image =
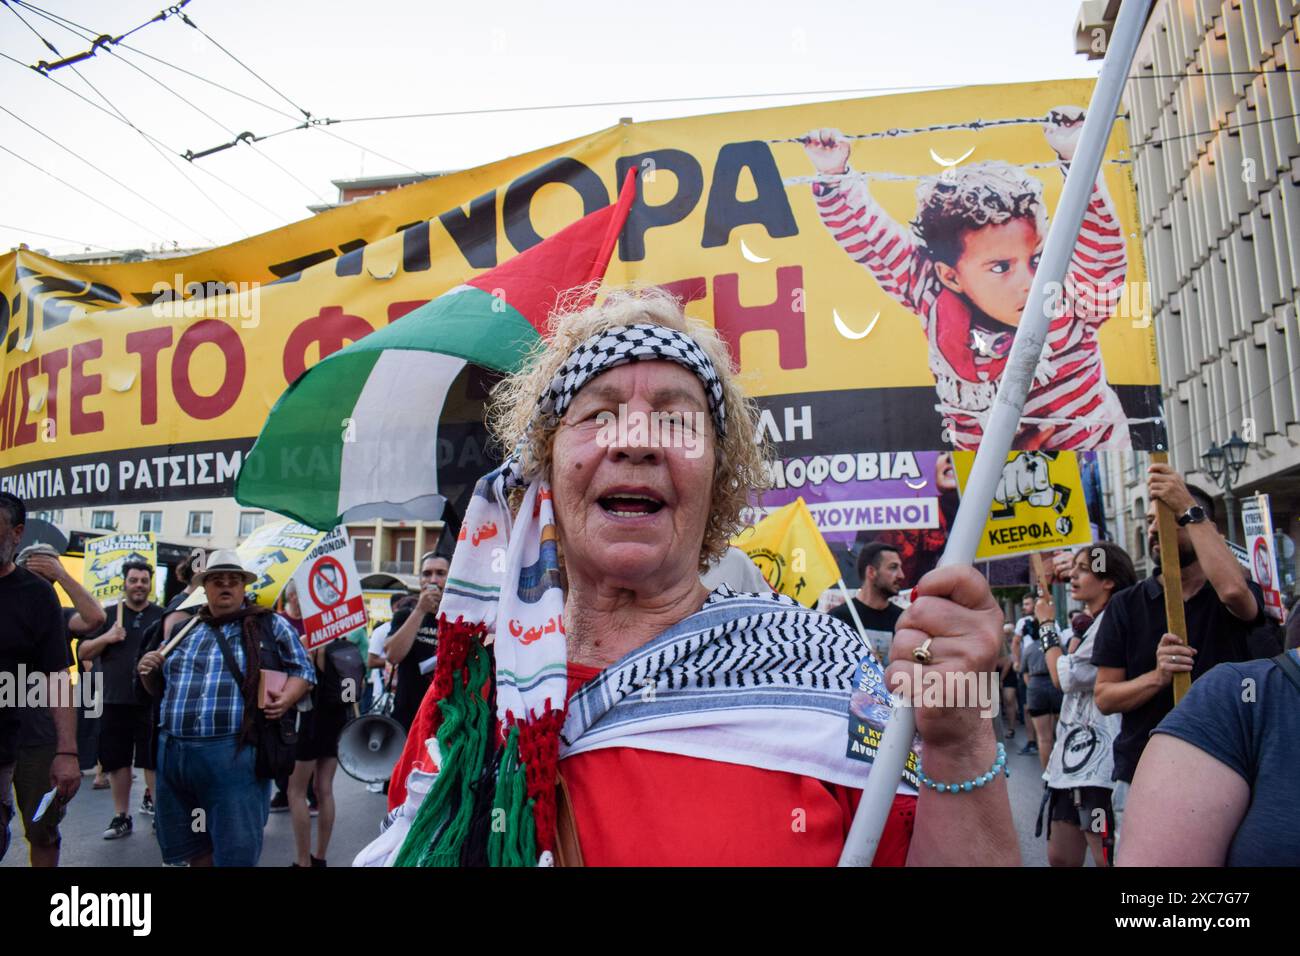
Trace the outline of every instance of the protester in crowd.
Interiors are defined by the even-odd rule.
[[[164,658],[159,649],[143,655],[138,667],[147,690],[162,697],[156,800],[156,830],[165,863],[198,866],[255,866],[260,855],[269,802],[269,779],[275,768],[258,767],[258,739],[278,740],[282,721],[315,681],[315,672],[292,627],[282,617],[246,599],[245,588],[256,580],[233,551],[214,551],[193,582],[205,591],[207,606],[198,612],[199,621]],[[278,691],[269,679],[262,694],[262,674],[270,670],[286,676]],[[196,813],[201,813],[206,826],[195,828]]]
[[[1025,713],[1027,726],[1032,728],[1031,741],[1033,745],[1031,750],[1027,744],[1023,751],[1037,754],[1044,772],[1055,741],[1055,729],[1062,702],[1062,692],[1051,679],[1048,663],[1040,639],[1043,628],[1042,614],[1049,610],[1054,615],[1055,611],[1049,594],[1045,593],[1036,605],[1040,610],[1032,630],[1027,629],[1022,639],[1020,671],[1026,685]]]
[[[372,631],[367,646],[367,664],[372,700],[377,701],[383,693],[388,674],[388,662],[384,650],[386,640],[391,632],[392,618],[376,625]],[[390,613],[396,615],[397,594],[390,597]]]
[[[164,607],[165,614],[163,627],[169,631],[178,624],[187,621],[196,612],[193,608],[181,610],[181,605],[198,589],[193,579],[196,572],[201,568],[203,561],[203,552],[197,549],[191,556],[176,563],[172,570],[173,579],[183,586],[172,597]]]
[[[1015,639],[1014,626],[1007,622],[1004,626],[1004,635],[1002,649],[997,662],[1001,700],[998,718],[1001,735],[1007,739],[1014,739],[1018,713],[1018,693],[1017,688],[1018,678],[1012,653],[1012,644]]]
[[[1300,867],[1300,820],[1296,813],[1297,769],[1300,765],[1300,652],[1289,650],[1272,659],[1220,664],[1200,677],[1183,700],[1156,727],[1133,776],[1118,863],[1124,866],[1271,866]]]
[[[181,607],[196,589],[193,579],[194,571],[202,566],[203,551],[196,549],[189,557],[175,564],[172,570],[173,577],[181,586],[163,608],[162,618],[147,627],[139,643],[132,669],[137,701],[149,709],[150,736],[148,746],[152,767],[156,768],[159,740],[159,726],[161,718],[161,699],[150,694],[143,686],[139,672],[139,663],[145,654],[162,646],[170,635],[177,633],[198,611],[198,606]]]
[[[448,559],[431,551],[421,557],[420,574],[421,590],[415,608],[395,613],[385,645],[385,654],[391,666],[396,669],[396,688],[393,718],[405,728],[409,729],[423,697],[433,677],[433,664],[437,651],[437,611],[441,602],[449,566]]]
[[[163,608],[149,600],[153,587],[153,567],[140,559],[123,563],[124,597],[119,603],[106,608],[107,620],[100,634],[78,646],[82,660],[97,660],[103,677],[104,711],[99,744],[100,765],[111,780],[114,814],[103,834],[105,840],[119,839],[133,832],[133,818],[130,814],[130,797],[134,767],[144,770],[146,785],[140,808],[142,814],[154,813],[155,761],[151,745],[153,733],[151,701],[138,697],[135,672],[140,647],[146,631],[163,620]]]
[[[1114,741],[1120,730],[1120,717],[1099,711],[1092,696],[1098,668],[1091,662],[1095,638],[1106,608],[1114,594],[1133,586],[1138,579],[1129,556],[1117,543],[1101,542],[1056,555],[1055,577],[1069,581],[1072,599],[1083,604],[1088,611],[1073,618],[1074,637],[1067,637],[1065,648],[1054,624],[1056,612],[1050,593],[1040,599],[1035,610],[1040,624],[1040,641],[1052,682],[1064,694],[1055,740],[1047,765],[1049,798],[1047,808],[1048,859],[1051,866],[1082,867],[1089,849],[1097,867],[1111,864],[1114,824],[1111,803]]]
[[[308,697],[303,699],[311,704],[301,711],[295,765],[288,781],[287,798],[291,814],[296,851],[295,867],[325,867],[336,813],[336,806],[332,787],[337,768],[338,740],[344,726],[352,716],[353,707],[329,695],[337,681],[325,680],[330,663],[327,646],[316,649],[309,654],[316,672],[316,681]],[[312,818],[316,817],[316,854],[312,853]],[[312,803],[307,802],[309,786],[315,795]]]
[[[1034,614],[1035,598],[1031,592],[1022,598],[1021,607],[1022,613],[1014,625],[1014,637],[1012,643],[1013,668],[1016,676],[1017,710],[1019,720],[1025,728],[1027,740],[1018,753],[1022,755],[1039,754],[1040,750],[1036,737],[1035,726],[1026,709],[1028,698],[1028,677],[1023,661],[1025,649],[1032,643],[1037,642],[1037,622]]]
[[[57,748],[57,732],[47,707],[23,707],[13,783],[17,807],[23,819],[24,833],[29,846],[29,862],[32,867],[54,867],[58,865],[61,842],[59,827],[61,813],[50,808],[39,820],[35,818],[42,800],[49,789],[50,771]],[[97,630],[105,619],[104,609],[86,589],[67,572],[54,548],[42,543],[25,548],[17,557],[17,565],[38,575],[53,584],[57,583],[73,603],[73,608],[63,608],[64,634],[69,646],[69,659],[75,661],[71,651],[73,641]],[[82,698],[82,707],[97,714],[103,698]]]
[[[458,543],[445,604],[435,687],[422,706],[390,791],[390,805],[405,801],[404,773],[426,749],[435,714],[467,714],[443,739],[442,767],[396,862],[522,864],[585,860],[586,865],[835,864],[870,765],[845,754],[845,718],[861,653],[860,637],[840,621],[778,595],[737,595],[726,587],[708,593],[698,576],[738,529],[741,509],[766,478],[755,404],[739,389],[725,344],[714,329],[686,318],[676,297],[657,291],[610,293],[597,305],[551,319],[551,340],[495,391],[492,419],[503,447],[519,450],[478,485],[465,519],[470,528],[513,518],[507,549],[499,562],[469,536]],[[990,722],[972,708],[918,706],[914,714],[923,749],[922,771],[935,787],[895,798],[876,863],[1014,865],[1019,860],[999,749]],[[880,686],[875,698],[888,713],[886,686],[904,691],[899,678],[992,671],[1002,618],[985,580],[970,567],[949,567],[928,574],[897,625],[888,675],[869,655],[863,664]],[[449,788],[474,787],[488,813],[495,788],[477,775],[485,764],[497,773],[496,789],[526,823],[494,836],[489,825],[442,826],[459,807]],[[697,423],[703,454],[655,441],[639,429],[602,429],[602,411],[629,415],[680,414]],[[504,755],[494,753],[496,736],[475,732],[480,673],[501,716],[525,721]],[[559,733],[568,668],[569,718]]]
[[[1219,663],[1249,660],[1248,636],[1262,621],[1264,602],[1258,586],[1250,582],[1216,527],[1213,498],[1187,483],[1166,464],[1152,464],[1147,471],[1151,503],[1147,511],[1148,549],[1156,566],[1153,576],[1113,596],[1096,635],[1092,660],[1098,669],[1094,692],[1096,705],[1103,714],[1123,714],[1121,730],[1114,747],[1116,785],[1112,797],[1118,842],[1122,837],[1124,808],[1130,782],[1150,733],[1173,706],[1172,680],[1175,673],[1189,673],[1193,681]],[[1168,633],[1157,532],[1157,500],[1166,504],[1178,518],[1177,540],[1188,644]]]
[[[850,597],[851,605],[847,602],[831,611],[830,615],[856,631],[857,627],[850,607],[857,612],[857,618],[865,632],[865,638],[883,666],[890,664],[890,651],[897,623],[903,612],[902,608],[892,603],[890,599],[898,595],[904,586],[901,557],[897,549],[889,544],[877,541],[864,545],[857,558],[857,569],[861,584],[857,592]]]
[[[306,634],[306,628],[302,615],[299,597],[296,584],[291,580],[284,585],[277,602],[277,613],[288,622],[300,639]],[[275,779],[275,790],[270,805],[270,813],[290,812],[290,779],[295,767],[286,767]],[[312,817],[318,814],[318,803],[312,776],[308,774],[305,793],[306,799],[305,813]],[[301,723],[306,719],[303,708],[299,707],[300,716],[299,739],[301,745]]]
[[[0,859],[6,854],[10,839],[10,822],[15,812],[13,790],[22,707],[26,705],[29,691],[41,691],[56,730],[56,743],[46,782],[56,793],[54,805],[47,810],[58,821],[66,804],[76,795],[81,782],[76,740],[76,715],[70,691],[68,668],[71,664],[58,598],[47,579],[15,563],[26,522],[25,502],[8,492],[0,492],[0,609],[0,678],[15,688],[22,688],[22,700],[0,702]]]

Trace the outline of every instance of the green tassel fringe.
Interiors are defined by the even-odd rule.
[[[487,650],[475,642],[467,662],[468,682],[462,680],[460,671],[455,672],[453,693],[439,703],[442,716],[437,736],[442,762],[437,779],[425,798],[395,861],[394,866],[454,867],[459,865],[461,850],[466,839],[473,810],[472,784],[481,775],[491,729],[492,717],[480,691],[490,677],[491,659]]]
[[[532,810],[533,801],[527,797],[527,783],[523,765],[520,761],[518,751],[519,727],[511,727],[502,756],[494,798],[488,848],[489,864],[495,867],[530,867],[536,865],[537,859],[534,816]]]

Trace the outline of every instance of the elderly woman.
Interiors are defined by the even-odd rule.
[[[677,299],[661,292],[615,292],[598,305],[555,317],[547,343],[493,394],[492,426],[511,454],[503,466],[480,481],[466,514],[440,612],[438,668],[394,777],[391,804],[401,804],[407,772],[438,754],[439,772],[396,858],[397,865],[833,865],[839,857],[869,766],[849,748],[851,690],[884,685],[887,679],[994,670],[1002,619],[985,581],[970,568],[945,568],[926,576],[898,626],[888,676],[869,655],[859,675],[860,642],[852,628],[782,597],[705,589],[699,573],[726,550],[748,497],[765,479],[755,409],[735,380],[726,347],[712,329],[684,317]],[[1005,757],[991,724],[974,706],[918,709],[921,793],[901,784],[876,863],[1013,865],[1019,861],[1003,775]]]

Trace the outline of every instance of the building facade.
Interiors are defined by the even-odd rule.
[[[1300,3],[1292,0],[1157,0],[1145,26],[1125,94],[1152,322],[1155,328],[1172,465],[1191,481],[1218,495],[1220,529],[1227,531],[1226,508],[1233,502],[1207,472],[1204,453],[1237,435],[1250,445],[1246,462],[1231,490],[1238,509],[1241,496],[1261,492],[1270,496],[1284,591],[1295,594],[1295,552],[1300,523],[1300,236]],[[1093,59],[1103,56],[1119,0],[1096,0],[1082,5],[1076,24],[1076,50]],[[1123,460],[1109,467],[1115,508],[1135,513],[1146,492],[1131,477],[1143,469]],[[1130,527],[1122,543],[1132,549],[1134,533]]]

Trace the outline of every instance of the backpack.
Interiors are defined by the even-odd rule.
[[[318,700],[320,704],[330,706],[354,705],[359,703],[364,689],[365,663],[356,645],[345,639],[336,639],[325,646],[323,672],[318,688]]]

